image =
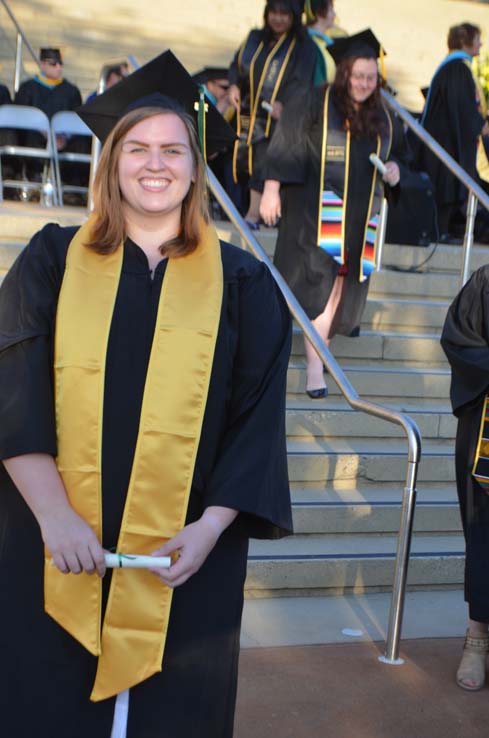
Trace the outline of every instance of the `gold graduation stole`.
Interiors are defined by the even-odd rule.
[[[331,87],[327,87],[325,93],[323,117],[323,125],[317,231],[317,245],[325,251],[340,265],[344,265],[347,259],[345,231],[347,212],[350,205],[348,193],[351,134],[349,128],[345,130],[330,96]],[[359,260],[358,273],[358,282],[364,282],[376,267],[378,257],[377,252],[378,243],[377,236],[378,215],[382,196],[382,186],[376,170],[372,165],[369,201],[366,220],[363,226],[362,249]],[[392,141],[392,123],[389,115],[385,112],[388,125],[388,134],[384,136],[377,135],[375,154],[386,161],[390,153]],[[331,185],[332,180],[341,194],[336,194]]]
[[[478,442],[472,472],[473,477],[479,483],[486,493],[489,493],[489,396],[485,396],[481,419]]]
[[[118,544],[119,552],[148,554],[177,533],[184,526],[211,373],[222,303],[223,279],[219,241],[214,227],[202,224],[202,239],[193,254],[168,261],[160,297],[155,331],[146,378],[137,442]],[[112,254],[100,255],[85,246],[92,223],[88,220],[70,243],[57,311],[55,342],[55,395],[58,448],[57,466],[73,508],[88,522],[101,541],[101,452],[106,351],[123,259],[123,244]],[[95,574],[63,575],[47,558],[45,569],[45,610],[94,655],[99,656],[97,674],[90,700],[96,701],[108,698],[161,671],[163,653],[173,591],[146,570],[114,569],[101,635],[101,581]]]

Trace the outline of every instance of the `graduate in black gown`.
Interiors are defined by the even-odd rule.
[[[489,266],[484,266],[474,273],[452,304],[448,312],[442,333],[441,342],[451,367],[452,375],[450,393],[453,411],[458,419],[456,442],[456,471],[457,487],[466,546],[465,577],[465,599],[468,604],[469,622],[462,661],[457,674],[457,682],[463,689],[476,690],[484,687],[486,658],[489,648],[489,584],[487,576],[489,569],[489,450],[488,442],[489,432],[487,397],[489,390]]]
[[[279,123],[268,151],[265,169],[267,179],[261,205],[262,218],[271,225],[281,216],[274,262],[326,343],[337,333],[357,335],[367,295],[370,275],[375,266],[376,227],[384,189],[382,181],[368,158],[374,152],[386,163],[384,182],[393,187],[399,183],[401,174],[400,166],[408,155],[402,127],[383,106],[380,96],[380,78],[377,67],[379,44],[370,30],[337,41],[329,48],[338,65],[334,85],[318,87],[289,107]],[[307,392],[313,400],[327,395],[322,363],[307,341]]]
[[[235,176],[242,175],[249,177],[250,203],[245,219],[253,227],[258,228],[260,199],[263,188],[263,164],[268,145],[285,104],[312,87],[316,62],[316,48],[302,24],[302,12],[303,2],[299,0],[266,0],[263,28],[252,30],[236,53],[229,71],[229,100],[238,112],[237,129],[241,142],[235,144],[234,161]]]
[[[40,48],[39,66],[41,71],[32,78],[22,83],[14,97],[15,104],[40,108],[50,120],[55,113],[66,110],[71,111],[80,106],[82,101],[79,89],[73,84],[63,77],[63,61],[59,48]],[[45,136],[40,132],[19,130],[17,134],[21,145],[32,147],[45,147]],[[40,180],[43,163],[38,160],[30,160],[26,165],[26,177],[35,181]],[[56,144],[59,151],[70,150],[70,140],[65,136],[57,136]],[[74,165],[70,165],[71,172]],[[67,169],[64,164],[63,170]]]
[[[277,538],[292,532],[285,445],[285,384],[292,329],[289,312],[267,268],[247,253],[219,240],[206,212],[205,175],[192,122],[175,101],[153,91],[178,93],[191,114],[199,92],[169,51],[84,107],[83,118],[105,142],[96,179],[94,216],[80,229],[48,225],[35,235],[5,278],[0,291],[0,598],[0,710],[3,735],[13,738],[111,738],[126,736],[126,710],[129,703],[127,738],[232,738],[241,618],[249,536]],[[172,555],[171,569],[105,571],[104,552],[112,547],[121,553]],[[211,105],[207,117],[207,149],[211,153],[229,137],[227,126]]]
[[[481,47],[480,27],[467,23],[450,28],[448,36],[448,54],[436,71],[429,88],[421,121],[425,128],[471,177],[477,179],[476,161],[479,136],[489,134],[489,127],[481,113],[480,101],[471,66],[473,57],[478,55]],[[459,181],[435,155],[427,147],[422,146],[419,153],[418,162],[419,168],[427,172],[434,186],[438,215],[438,226],[441,239],[446,240],[450,238],[450,223],[459,209],[463,207],[467,193]]]

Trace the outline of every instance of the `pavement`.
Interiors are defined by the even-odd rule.
[[[403,665],[384,664],[378,658],[383,655],[390,601],[389,593],[329,597],[261,599],[246,601],[243,620],[239,683],[234,738],[488,738],[489,686],[478,692],[466,692],[455,684],[455,673],[460,659],[466,625],[466,608],[461,590],[407,592],[400,652]]]
[[[377,658],[383,647],[376,642],[246,649],[242,651],[234,738],[488,738],[489,695],[487,686],[479,692],[466,692],[457,686],[454,678],[463,643],[461,638],[430,639],[404,640],[401,651],[405,663],[401,666],[392,666],[380,663]]]

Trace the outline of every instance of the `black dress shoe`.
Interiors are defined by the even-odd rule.
[[[306,390],[307,395],[312,399],[322,399],[327,397],[328,395],[328,387],[318,389]]]

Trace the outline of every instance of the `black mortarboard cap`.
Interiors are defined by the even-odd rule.
[[[63,63],[61,53],[59,48],[46,48],[40,48],[40,61],[54,61],[58,62],[62,64]]]
[[[193,81],[197,84],[205,84],[209,81],[220,79],[228,79],[228,68],[220,67],[205,67],[192,75]]]
[[[337,64],[342,60],[350,57],[371,58],[376,59],[380,57],[381,53],[386,54],[383,48],[381,52],[381,45],[370,28],[350,36],[335,39],[333,44],[328,47],[328,52],[333,58]]]
[[[184,111],[191,115],[198,127],[198,113],[199,89],[186,70],[172,52],[168,50],[135,71],[116,85],[77,109],[77,113],[98,138],[103,142],[117,122],[129,111],[140,107],[153,106]],[[211,103],[206,99],[207,111],[205,124],[206,134],[206,154],[211,154],[227,147],[235,141],[236,136],[234,131]]]

